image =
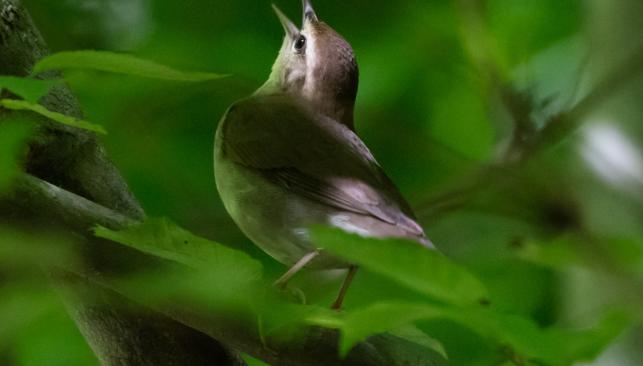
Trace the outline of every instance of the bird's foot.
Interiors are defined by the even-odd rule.
[[[274,286],[286,297],[293,302],[302,304],[306,305],[307,301],[304,291],[299,288],[285,285],[285,284],[281,285],[275,284]]]

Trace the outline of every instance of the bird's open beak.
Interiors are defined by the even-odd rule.
[[[273,9],[278,17],[286,33],[290,38],[294,38],[299,34],[299,30],[297,27],[276,5],[272,4]]]
[[[302,0],[303,8],[303,22],[304,24],[307,20],[315,22],[319,20],[312,5],[310,0]]]

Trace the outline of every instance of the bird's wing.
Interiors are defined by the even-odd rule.
[[[231,107],[222,122],[222,152],[226,158],[236,163],[259,172],[267,178],[289,190],[325,205],[350,212],[371,216],[389,224],[397,226],[409,237],[424,237],[423,230],[414,220],[412,211],[397,189],[384,173],[366,146],[352,131],[333,120],[323,117],[316,118],[302,107],[285,96],[264,96],[251,98],[237,103]]]

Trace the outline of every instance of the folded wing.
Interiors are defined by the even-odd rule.
[[[424,231],[415,221],[412,211],[397,189],[383,171],[367,148],[355,133],[330,118],[316,117],[284,94],[251,98],[237,103],[231,107],[223,121],[222,136],[224,156],[234,162],[257,171],[268,179],[293,192],[317,202],[346,212],[373,217],[385,223],[399,227],[404,236],[424,241]]]

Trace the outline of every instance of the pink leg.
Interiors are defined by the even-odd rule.
[[[296,263],[283,275],[276,281],[273,285],[281,289],[284,289],[291,278],[316,257],[319,255],[319,251],[314,251],[309,253],[304,256]]]
[[[350,285],[357,271],[358,267],[353,265],[349,269],[348,273],[343,283],[339,293],[336,299],[332,305],[331,304],[331,309],[337,310],[341,309],[345,296]]]

